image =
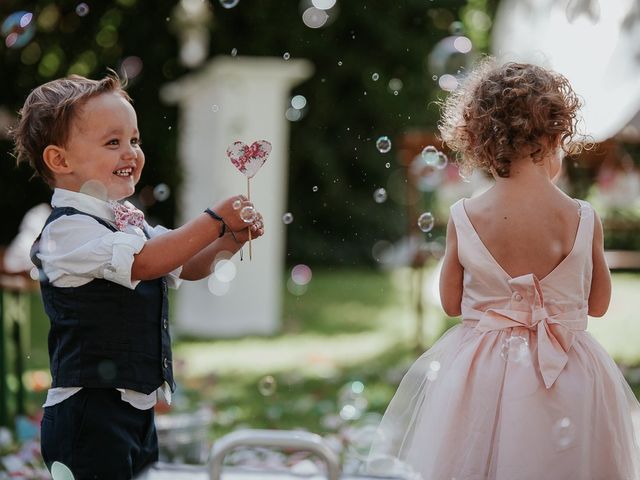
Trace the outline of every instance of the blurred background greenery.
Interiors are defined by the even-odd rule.
[[[439,112],[433,101],[445,95],[429,72],[428,55],[436,43],[454,31],[467,33],[479,53],[487,50],[490,22],[472,22],[474,12],[481,12],[489,20],[497,2],[486,0],[432,0],[425,9],[425,0],[394,2],[339,2],[334,23],[322,29],[312,30],[301,21],[299,6],[287,0],[268,0],[255,5],[241,4],[235,8],[223,8],[219,2],[206,2],[211,11],[209,55],[238,55],[307,58],[315,65],[316,74],[292,93],[305,95],[309,106],[303,119],[291,122],[289,197],[291,205],[304,199],[303,207],[288,230],[288,258],[291,262],[328,263],[337,265],[372,264],[371,246],[381,238],[396,240],[406,232],[406,212],[391,202],[381,204],[372,212],[372,191],[387,184],[388,175],[400,167],[394,158],[381,155],[375,148],[375,139],[384,134],[393,139],[412,129],[434,128]],[[173,226],[180,189],[181,169],[176,150],[177,107],[163,104],[158,95],[161,87],[190,71],[180,63],[174,0],[89,2],[88,13],[80,17],[76,11],[79,1],[40,1],[7,0],[0,3],[0,18],[20,9],[33,12],[38,34],[23,48],[9,48],[0,43],[0,106],[14,116],[31,89],[42,83],[74,72],[95,78],[105,75],[107,67],[123,73],[123,62],[129,58],[139,58],[141,71],[130,81],[129,91],[135,102],[147,161],[138,189],[165,183],[173,194],[166,200],[149,206],[146,213],[164,225]],[[40,181],[28,181],[31,172],[25,166],[16,170],[10,152],[11,142],[0,134],[0,207],[7,215],[0,229],[0,245],[6,244],[15,236],[21,217],[29,207],[49,199],[49,191]]]

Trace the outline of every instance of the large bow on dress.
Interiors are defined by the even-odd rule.
[[[479,320],[475,328],[481,332],[492,331],[515,327],[524,327],[530,330],[536,330],[537,336],[537,355],[540,371],[547,389],[551,387],[566,365],[568,358],[567,353],[571,347],[575,336],[575,331],[585,330],[587,326],[587,307],[551,314],[547,311],[539,281],[533,273],[509,279],[509,284],[513,291],[511,308],[491,308],[481,313]]]

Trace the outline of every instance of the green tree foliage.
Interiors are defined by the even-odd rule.
[[[288,227],[288,260],[312,263],[351,264],[371,262],[371,247],[378,239],[396,240],[406,231],[404,207],[390,199],[379,205],[372,200],[375,188],[386,187],[388,180],[400,166],[396,159],[398,141],[405,132],[416,129],[434,130],[439,111],[433,101],[445,94],[433,79],[427,59],[435,43],[450,34],[451,23],[462,20],[472,40],[486,49],[488,27],[473,21],[473,11],[487,17],[487,1],[466,0],[340,1],[331,13],[333,21],[322,29],[309,29],[301,20],[302,5],[290,0],[240,1],[236,7],[227,10],[215,1],[204,0],[212,10],[210,56],[230,54],[283,57],[310,59],[315,68],[314,76],[293,92],[307,97],[306,115],[291,125],[289,193],[289,208],[296,220]],[[133,55],[142,59],[143,69],[130,83],[129,91],[137,108],[147,162],[138,190],[148,197],[152,186],[165,182],[173,192],[167,201],[154,203],[147,208],[148,217],[172,226],[180,182],[180,165],[177,156],[177,108],[163,104],[159,97],[159,88],[188,72],[178,61],[179,43],[171,28],[176,0],[88,2],[89,12],[78,16],[78,1],[39,1],[6,0],[0,6],[0,19],[17,10],[33,11],[37,30],[32,40],[20,49],[0,45],[0,106],[15,113],[31,89],[41,83],[74,72],[98,79],[109,67],[119,71],[122,60]],[[31,173],[24,166],[16,170],[9,140],[1,139],[0,207],[7,215],[0,231],[0,244],[6,244],[15,235],[20,218],[29,206],[48,200],[49,190],[39,181],[27,181]],[[388,135],[395,145],[388,154],[377,152],[374,141],[381,135]],[[211,161],[225,161],[222,151]]]

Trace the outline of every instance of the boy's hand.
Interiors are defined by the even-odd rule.
[[[234,232],[235,237],[238,242],[243,244],[247,242],[249,238],[249,229],[251,229],[251,236],[253,240],[263,235],[264,233],[264,226],[262,214],[258,213],[254,222],[247,227],[245,223],[245,229],[238,231]]]
[[[254,207],[252,203],[248,201],[244,195],[235,195],[237,196],[230,197],[216,204],[212,209],[216,214],[223,218],[224,221],[230,231],[237,232],[247,228],[251,222],[245,222],[240,216],[242,209],[248,206]]]

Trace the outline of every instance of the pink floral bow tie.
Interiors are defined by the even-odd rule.
[[[110,202],[110,204],[113,209],[115,217],[115,224],[119,231],[124,231],[127,225],[133,225],[142,228],[144,221],[144,214],[129,202],[125,202],[124,204],[117,202]]]

